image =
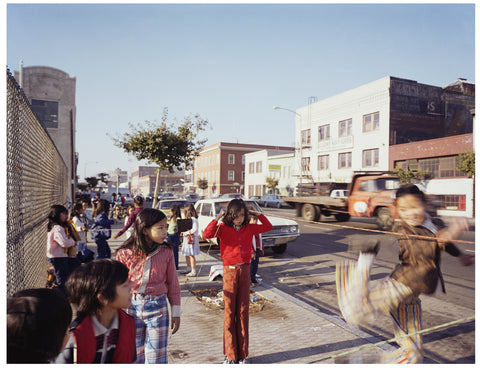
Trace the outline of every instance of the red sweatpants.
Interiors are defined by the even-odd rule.
[[[224,355],[230,360],[235,360],[247,358],[248,354],[249,334],[249,309],[250,287],[250,264],[240,264],[242,265],[224,266],[223,283],[223,294],[225,310],[224,317]]]

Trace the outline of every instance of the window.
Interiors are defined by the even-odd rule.
[[[429,159],[422,159],[418,160],[418,170],[427,172],[429,176],[429,178],[438,178],[439,176],[439,168],[440,162],[439,158],[433,158]],[[411,168],[409,164],[409,168]]]
[[[338,168],[341,169],[351,168],[352,164],[352,153],[350,152],[346,152],[348,153],[340,153],[338,157]]]
[[[330,125],[322,125],[324,126],[320,126],[318,130],[319,137],[319,141],[329,140],[330,138]]]
[[[229,170],[228,173],[228,180],[230,181],[234,181],[235,179],[235,172],[233,170]]]
[[[328,170],[329,168],[329,155],[320,155],[322,156],[318,156],[318,170]]]
[[[38,120],[42,125],[43,127],[48,128],[58,128],[58,102],[54,101],[48,101],[32,99],[31,104],[31,108]]]
[[[305,130],[302,130],[301,133],[302,145],[310,145],[311,143],[311,130],[309,129]]]
[[[256,164],[256,173],[261,173],[262,171],[262,161],[257,161]]]
[[[366,115],[363,116],[363,132],[367,132],[374,131],[379,129],[379,112],[378,112]]]
[[[242,171],[242,182],[245,182],[245,171]]]
[[[304,172],[309,172],[310,170],[310,157],[303,157],[301,161],[302,170],[302,174]]]
[[[202,206],[200,214],[203,216],[214,216],[214,214],[212,212],[212,207],[211,203],[203,203]]]
[[[254,173],[255,171],[255,164],[254,162],[250,162],[249,165],[249,173]]]
[[[466,211],[466,196],[464,195],[440,195],[441,205],[441,209],[450,210]]]
[[[235,164],[235,155],[233,154],[229,154],[228,157],[228,163],[231,164]]]
[[[352,119],[347,119],[349,120],[340,121],[339,124],[339,137],[344,137],[351,136],[352,134]]]
[[[362,166],[365,167],[378,167],[379,163],[379,149],[373,149],[369,150],[364,150],[362,153]]]

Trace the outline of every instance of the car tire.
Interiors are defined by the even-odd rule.
[[[281,204],[279,201],[276,206],[276,208],[279,208],[277,209],[281,208]]]
[[[282,254],[286,251],[287,247],[287,243],[286,243],[276,246],[272,247],[272,251],[277,254]]]

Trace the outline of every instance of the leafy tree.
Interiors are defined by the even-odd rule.
[[[107,185],[108,185],[109,179],[109,174],[105,173],[98,173],[97,175],[100,181]]]
[[[84,179],[88,184],[88,186],[92,189],[96,187],[99,181],[97,177],[88,177]]]
[[[472,150],[470,150],[466,152],[458,155],[459,163],[458,161],[457,169],[461,171],[466,173],[467,176],[472,177],[475,175],[475,152]]]
[[[176,125],[168,123],[168,109],[165,107],[160,123],[147,121],[143,124],[129,124],[131,131],[126,133],[121,137],[113,138],[115,145],[128,153],[132,154],[139,160],[145,160],[149,163],[155,164],[159,166],[154,193],[154,199],[153,206],[156,205],[160,174],[161,170],[167,170],[173,174],[175,168],[179,170],[183,168],[188,169],[192,164],[192,159],[198,155],[198,150],[202,148],[207,140],[201,140],[197,138],[200,132],[204,131],[208,123],[197,114],[185,117],[180,124],[175,120]]]
[[[405,184],[410,183],[415,179],[419,179],[424,178],[427,174],[427,172],[420,170],[412,170],[408,168],[404,169],[400,167],[397,167],[393,169],[393,173],[398,177],[399,177],[401,184]]]
[[[202,179],[199,178],[197,181],[197,185],[201,190],[202,188],[202,191],[208,188],[208,180],[204,178]]]
[[[270,192],[275,193],[275,192],[277,189],[279,183],[279,179],[272,177],[266,177],[266,186],[269,190]]]
[[[87,183],[78,183],[77,186],[78,189],[83,192],[87,190],[89,188],[89,184]]]

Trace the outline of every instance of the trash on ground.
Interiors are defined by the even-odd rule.
[[[222,288],[208,288],[202,289],[191,290],[192,294],[208,308],[218,310],[223,310],[224,308],[223,292]],[[257,293],[251,292],[249,309],[250,313],[254,313],[263,310],[265,305],[272,302]]]

